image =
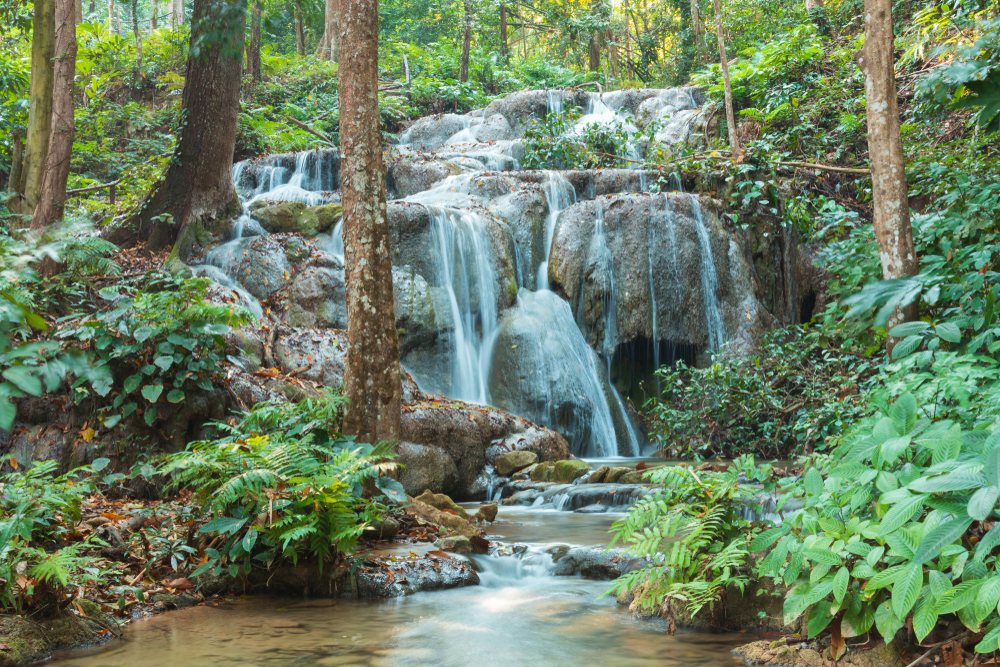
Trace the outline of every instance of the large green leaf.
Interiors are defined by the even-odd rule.
[[[835,576],[833,582],[833,594],[835,599],[838,604],[842,602],[847,591],[850,577],[849,573],[846,567],[841,567]]]
[[[936,610],[938,614],[954,613],[975,602],[984,580],[975,580],[960,583],[942,595],[937,601],[936,606]]]
[[[975,603],[975,613],[977,620],[981,621],[986,619],[993,610],[996,609],[1000,600],[1000,577],[990,577],[984,582],[977,595]]]
[[[904,569],[903,573],[899,576],[893,586],[891,602],[893,612],[897,618],[905,618],[915,603],[923,584],[923,569],[921,565],[914,563]]]
[[[896,618],[891,610],[889,602],[885,601],[875,610],[875,624],[879,632],[887,643],[890,642],[898,630],[903,627],[904,622]]]
[[[896,431],[901,435],[908,434],[912,430],[917,418],[918,405],[912,394],[907,393],[902,396],[894,403],[890,409],[890,417]]]
[[[865,588],[866,593],[871,593],[880,588],[888,586],[894,583],[903,573],[904,565],[896,565],[879,572],[871,578]]]
[[[824,564],[833,567],[841,564],[841,558],[831,551],[820,549],[805,549],[805,556],[810,562]]]
[[[828,600],[814,605],[810,611],[807,622],[807,629],[809,638],[815,637],[825,629],[832,620],[833,617],[830,612],[831,604]]]
[[[749,546],[749,551],[754,552],[760,551],[772,545],[788,531],[788,527],[780,526],[762,532],[753,539]]]
[[[914,613],[913,618],[913,629],[918,641],[921,642],[930,632],[936,624],[938,618],[938,614],[935,610],[935,601],[930,595],[923,600]]]
[[[974,494],[969,502],[968,509],[968,514],[975,520],[982,521],[987,518],[994,508],[1000,495],[1000,487],[994,486],[988,486],[980,489]]]
[[[982,475],[963,472],[955,472],[935,477],[918,479],[908,485],[909,490],[920,493],[944,493],[969,489],[976,489],[986,485],[986,478]]]
[[[942,524],[930,531],[924,538],[916,552],[913,559],[914,563],[921,565],[929,560],[936,558],[943,548],[953,543],[963,535],[972,523],[972,519],[966,516],[954,519]]]
[[[996,523],[976,545],[975,559],[982,562],[996,546],[1000,545],[1000,523]]]
[[[910,521],[916,511],[922,506],[925,495],[915,495],[896,504],[887,512],[880,525],[879,532],[883,537],[892,533]]]
[[[811,495],[817,496],[822,495],[824,488],[823,478],[821,472],[816,468],[811,468],[804,474],[804,484],[807,492]]]
[[[984,472],[990,484],[994,486],[1000,487],[1000,444],[996,444],[987,451],[984,468]]]
[[[208,522],[199,528],[199,533],[203,533],[218,532],[226,534],[232,534],[236,532],[249,521],[249,517],[241,519],[230,517],[219,517]]]
[[[147,385],[142,388],[141,392],[142,396],[152,403],[155,403],[158,399],[163,390],[163,385]]]
[[[36,369],[26,366],[12,366],[3,371],[2,376],[22,391],[29,395],[36,396],[41,395],[42,391],[42,382],[35,373]]]

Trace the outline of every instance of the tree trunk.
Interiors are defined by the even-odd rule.
[[[56,28],[55,43],[52,130],[45,174],[43,179],[39,203],[35,210],[31,225],[31,229],[39,229],[62,218],[75,129],[74,118],[74,81],[77,51],[76,28],[76,8],[83,0],[56,0],[55,15]]]
[[[110,234],[111,240],[121,243],[136,238],[145,240],[147,250],[155,251],[176,243],[175,251],[181,259],[187,258],[199,230],[218,231],[228,225],[230,217],[238,212],[240,206],[231,174],[238,121],[242,67],[242,47],[245,40],[245,13],[240,0],[195,0],[191,24],[191,38],[182,103],[183,128],[173,157],[164,175],[126,225]],[[206,32],[213,38],[206,47]]]
[[[138,0],[132,0],[131,7],[133,31],[136,47],[136,71],[140,76],[142,72],[142,61],[143,57],[142,48],[142,37],[139,25],[138,10]]]
[[[7,189],[9,193],[17,195],[22,168],[23,153],[24,147],[19,133],[15,130],[11,134],[12,155],[11,160],[12,165],[9,176]]]
[[[150,31],[152,32],[157,30],[158,26],[158,19],[157,15],[158,11],[158,0],[151,0],[151,7],[152,9],[150,21]]]
[[[83,23],[83,0],[77,0],[74,4],[75,8],[74,15],[74,19],[75,25],[79,25]]]
[[[805,5],[807,12],[811,11],[812,9],[822,7],[824,6],[824,0],[805,0]]]
[[[184,0],[168,0],[170,4],[171,25],[174,27],[178,27],[184,24]]]
[[[919,270],[909,214],[908,193],[898,111],[894,69],[894,43],[891,0],[865,0],[865,44],[856,57],[865,78],[868,138],[873,188],[874,227],[879,249],[884,279],[894,279],[916,275]],[[916,302],[907,308],[896,311],[890,318],[888,328],[916,318],[917,306]],[[895,341],[890,338],[887,344],[891,348]]]
[[[471,0],[464,0],[464,24],[463,47],[460,71],[460,82],[467,82],[469,75],[469,63],[471,43]]]
[[[344,433],[356,435],[359,442],[398,441],[400,436],[401,382],[398,339],[393,306],[393,286],[378,105],[378,0],[344,0],[341,6],[342,45],[339,74],[341,146],[342,150],[342,190],[348,326],[344,387],[350,406],[344,421]]]
[[[115,5],[114,0],[109,0],[108,5],[108,16],[109,30],[114,30],[114,23]]]
[[[716,21],[716,28],[721,65],[724,81],[724,92],[729,142],[734,162],[742,162],[742,154],[737,133],[728,65],[723,36],[723,30],[722,15],[719,0],[714,0],[714,6]]]
[[[300,0],[295,0],[293,7],[293,19],[296,37],[296,49],[299,56],[305,56],[305,43],[304,34],[303,15]]]
[[[692,32],[694,37],[695,42],[697,42],[701,33],[701,24],[700,15],[699,0],[690,0]]]
[[[52,97],[54,72],[53,63],[55,44],[55,0],[36,0],[34,4],[32,42],[30,97],[27,139],[18,190],[24,196],[16,212],[24,214],[32,214],[39,200],[46,167],[51,134],[53,101]]]
[[[317,56],[322,59],[330,61],[337,61],[339,21],[339,0],[325,0],[324,31],[317,49]]]
[[[262,0],[252,0],[251,17],[251,37],[249,47],[247,53],[247,66],[251,81],[255,84],[259,82],[261,78],[261,36]]]
[[[589,71],[594,72],[600,70],[600,56],[601,52],[600,47],[600,37],[599,33],[595,32],[591,34],[589,45]]]
[[[508,36],[507,31],[508,27],[507,22],[507,10],[505,5],[501,5],[500,10],[500,30],[501,54],[505,59],[508,55]]]

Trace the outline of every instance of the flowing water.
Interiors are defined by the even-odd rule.
[[[720,667],[742,665],[728,651],[755,638],[751,635],[683,633],[670,637],[662,620],[637,620],[611,597],[599,598],[609,583],[551,575],[551,557],[543,551],[556,534],[567,544],[604,546],[614,515],[584,515],[503,507],[490,538],[527,545],[524,556],[474,556],[481,580],[480,586],[425,593],[388,600],[365,601],[349,600],[251,599],[234,604],[190,608],[135,622],[125,630],[124,638],[101,647],[60,654],[50,662],[67,667],[115,667],[138,664],[147,667],[201,667],[235,665],[285,666],[290,665],[492,667],[611,665],[618,667]]]

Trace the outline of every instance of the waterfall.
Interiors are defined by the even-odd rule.
[[[653,267],[654,249],[656,245],[656,232],[657,228],[656,217],[652,215],[652,210],[647,212],[648,220],[647,255],[649,274],[648,273],[651,308],[651,327],[654,364],[654,371],[660,369],[660,348],[657,327],[658,312]],[[659,375],[654,375],[656,396],[660,395]],[[650,205],[655,200],[651,196]]]
[[[571,184],[558,172],[546,171],[543,189],[548,207],[548,213],[546,221],[546,232],[544,244],[544,257],[538,269],[536,284],[538,290],[549,290],[548,273],[548,265],[556,222],[560,213],[576,202],[576,193]]]
[[[563,111],[563,100],[561,90],[551,89],[546,90],[547,98],[547,113],[560,115]]]
[[[699,243],[701,250],[700,276],[702,286],[709,346],[712,351],[721,351],[725,341],[725,332],[718,295],[719,286],[711,244],[707,229],[704,222],[700,201],[694,200],[694,216]]]

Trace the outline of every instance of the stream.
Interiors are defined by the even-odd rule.
[[[501,507],[497,522],[489,529],[489,539],[528,547],[521,556],[473,556],[480,574],[481,585],[384,600],[250,598],[234,603],[189,608],[134,622],[125,631],[123,639],[95,648],[57,654],[52,661],[63,667],[104,667],[130,665],[149,667],[193,667],[223,665],[387,665],[488,666],[613,664],[617,666],[707,666],[743,664],[728,652],[752,639],[748,634],[683,633],[670,637],[662,620],[637,620],[611,596],[600,598],[610,582],[551,575],[552,560],[545,550],[557,536],[561,545],[606,546],[608,529],[619,514],[589,515],[521,507]]]

